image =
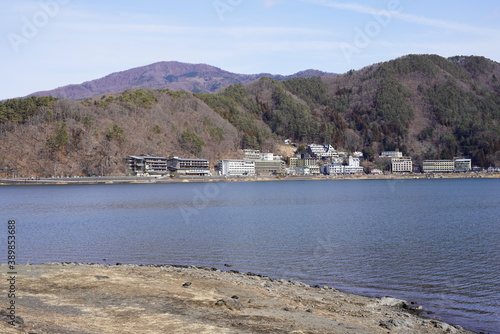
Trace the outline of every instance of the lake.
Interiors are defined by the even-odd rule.
[[[434,313],[430,316],[477,331],[500,334],[500,179],[420,179],[416,180],[350,180],[147,184],[71,186],[30,186],[0,187],[1,205],[5,229],[0,245],[5,249],[8,218],[17,221],[18,263],[75,262],[153,264],[187,264],[258,273],[272,277],[303,281],[309,284],[327,285],[343,291],[372,296],[390,296],[416,302]],[[6,251],[1,260],[6,263]]]

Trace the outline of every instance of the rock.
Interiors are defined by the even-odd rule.
[[[394,298],[390,297],[384,297],[379,300],[380,305],[395,307],[404,307],[404,305],[408,305],[408,303],[404,300]]]
[[[108,279],[111,277],[107,276],[96,275],[95,278],[99,280],[104,279]]]
[[[313,313],[313,310],[311,309],[307,309],[306,312],[311,313]]]
[[[235,299],[239,299],[239,296],[235,295],[234,294],[231,298]]]
[[[423,307],[419,305],[418,305],[414,302],[409,303],[411,304],[407,304],[405,301],[402,306],[403,308],[408,310],[411,311],[418,313],[423,311]]]
[[[265,288],[269,289],[273,287],[274,286],[270,283],[262,283],[262,286]]]
[[[431,320],[431,324],[433,324],[435,328],[441,329],[446,332],[451,333],[455,333],[459,330],[456,328],[446,323],[436,320]]]
[[[244,308],[240,301],[238,299],[232,298],[225,298],[218,300],[215,304],[215,305],[220,306],[224,305],[230,310],[241,310]]]
[[[192,285],[192,283],[190,282],[185,282],[182,286],[186,288]]]
[[[391,318],[391,319],[380,321],[379,326],[382,327],[392,330],[396,328],[409,328],[413,327],[413,323],[408,319],[404,319],[400,320],[401,319],[395,319]]]

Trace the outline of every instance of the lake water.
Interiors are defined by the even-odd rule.
[[[198,265],[226,269],[223,264],[231,264],[233,270],[265,274],[271,277],[305,281],[310,284],[328,285],[344,291],[373,296],[391,296],[417,302],[426,310],[436,312],[432,316],[477,331],[500,333],[500,180],[496,179],[426,180],[293,181],[71,186],[46,186],[0,187],[1,212],[6,234],[8,218],[17,220],[18,263],[77,262]],[[0,240],[1,249],[5,249],[5,240]]]

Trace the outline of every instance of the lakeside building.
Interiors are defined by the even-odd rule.
[[[346,174],[354,174],[363,173],[364,171],[363,167],[360,166],[360,160],[359,158],[355,158],[351,156],[349,156],[348,165],[346,166],[344,166],[344,170],[343,173]]]
[[[455,162],[454,167],[454,171],[457,172],[468,172],[472,170],[471,159],[456,159]]]
[[[382,153],[381,151],[380,157],[400,158],[403,157],[403,153],[399,151],[383,151]]]
[[[194,176],[210,176],[211,174],[210,172],[209,161],[205,159],[187,159],[176,157],[175,156],[167,160],[168,170],[175,173],[179,175]]]
[[[402,157],[398,158],[392,158],[391,161],[391,171],[394,173],[409,172],[413,172],[413,166],[412,161],[410,157]]]
[[[243,149],[244,155],[244,159],[247,160],[260,160],[269,161],[276,160],[280,160],[283,158],[280,156],[276,156],[272,153],[263,153],[258,150],[245,149],[244,151]]]
[[[147,175],[164,175],[168,173],[167,164],[167,158],[163,157],[147,155],[134,156],[132,155],[126,158],[129,168],[133,173],[138,176]]]
[[[293,168],[297,167],[298,166],[298,162],[299,158],[297,157],[288,157],[288,167]]]
[[[282,174],[286,167],[286,165],[284,161],[280,159],[266,160],[260,159],[262,160],[254,160],[255,166],[255,174],[260,175],[271,175]]]
[[[255,175],[256,172],[255,167],[255,161],[251,160],[233,160],[227,159],[229,160],[223,160],[219,161],[218,168],[220,174],[226,176],[246,176]]]
[[[452,160],[424,160],[423,163],[423,172],[426,173],[442,173],[453,172],[455,167],[454,161]]]
[[[290,168],[292,167],[288,167],[284,169],[283,174],[290,176],[292,176],[296,175],[296,167]]]
[[[321,174],[320,167],[319,165],[312,165],[310,166],[299,166],[294,168],[295,172],[295,175],[317,175]]]
[[[317,166],[319,161],[318,159],[314,158],[302,158],[297,160],[297,167],[302,167]]]
[[[303,176],[311,175],[311,173],[309,167],[295,167],[294,170],[294,175],[301,175],[299,176],[305,175]]]
[[[304,166],[310,169],[309,170],[309,171],[311,175],[319,175],[321,174],[320,167],[319,165],[311,165],[307,166]]]
[[[247,159],[253,160],[257,160],[261,159],[261,154],[259,150],[248,149],[244,149],[243,151],[244,155],[244,158]]]
[[[349,156],[348,164],[347,166],[341,165],[337,163],[327,164],[323,165],[321,169],[322,173],[327,175],[344,174],[354,174],[363,173],[364,171],[363,167],[360,166],[360,159]]]
[[[243,151],[245,156],[244,160],[249,160],[254,161],[255,167],[255,175],[272,175],[281,174],[285,171],[286,167],[286,163],[282,160],[280,156],[276,156],[272,153],[263,153],[258,150],[245,149]]]
[[[322,174],[329,175],[343,174],[343,167],[341,164],[335,163],[331,163],[333,164],[326,164],[322,166],[321,165],[321,170]]]
[[[323,145],[311,144],[307,146],[307,151],[312,157],[321,159],[324,158],[339,156],[336,150],[330,145]]]
[[[320,173],[320,168],[318,164],[319,160],[316,158],[305,157],[300,159],[299,160],[298,158],[296,167],[299,168],[303,168],[307,167],[309,174],[305,174],[308,175],[319,175]],[[298,174],[301,175],[306,175],[304,174]]]

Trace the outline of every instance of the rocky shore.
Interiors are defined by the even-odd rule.
[[[310,286],[304,283],[270,279],[257,274],[186,266],[157,266],[81,264],[70,263],[16,266],[15,320],[14,324],[7,309],[9,301],[4,298],[0,318],[0,333],[58,334],[141,333],[349,333],[364,334],[387,333],[447,333],[464,334],[473,332],[435,320],[419,317],[420,306],[390,297],[372,298],[348,294],[326,286]],[[0,265],[0,279],[6,283],[11,275],[6,265]],[[8,296],[7,284],[2,284],[2,296]]]
[[[500,173],[458,173],[416,174],[410,174],[366,175],[368,174],[330,176],[321,175],[313,176],[258,176],[226,177],[219,176],[205,177],[179,177],[175,178],[165,177],[156,177],[116,176],[94,177],[77,177],[55,178],[0,178],[0,186],[25,185],[93,185],[116,184],[139,184],[162,183],[208,182],[232,182],[271,181],[286,180],[291,181],[295,180],[299,181],[304,180],[365,180],[369,179],[376,180],[395,180],[418,179],[493,179],[500,178]]]

